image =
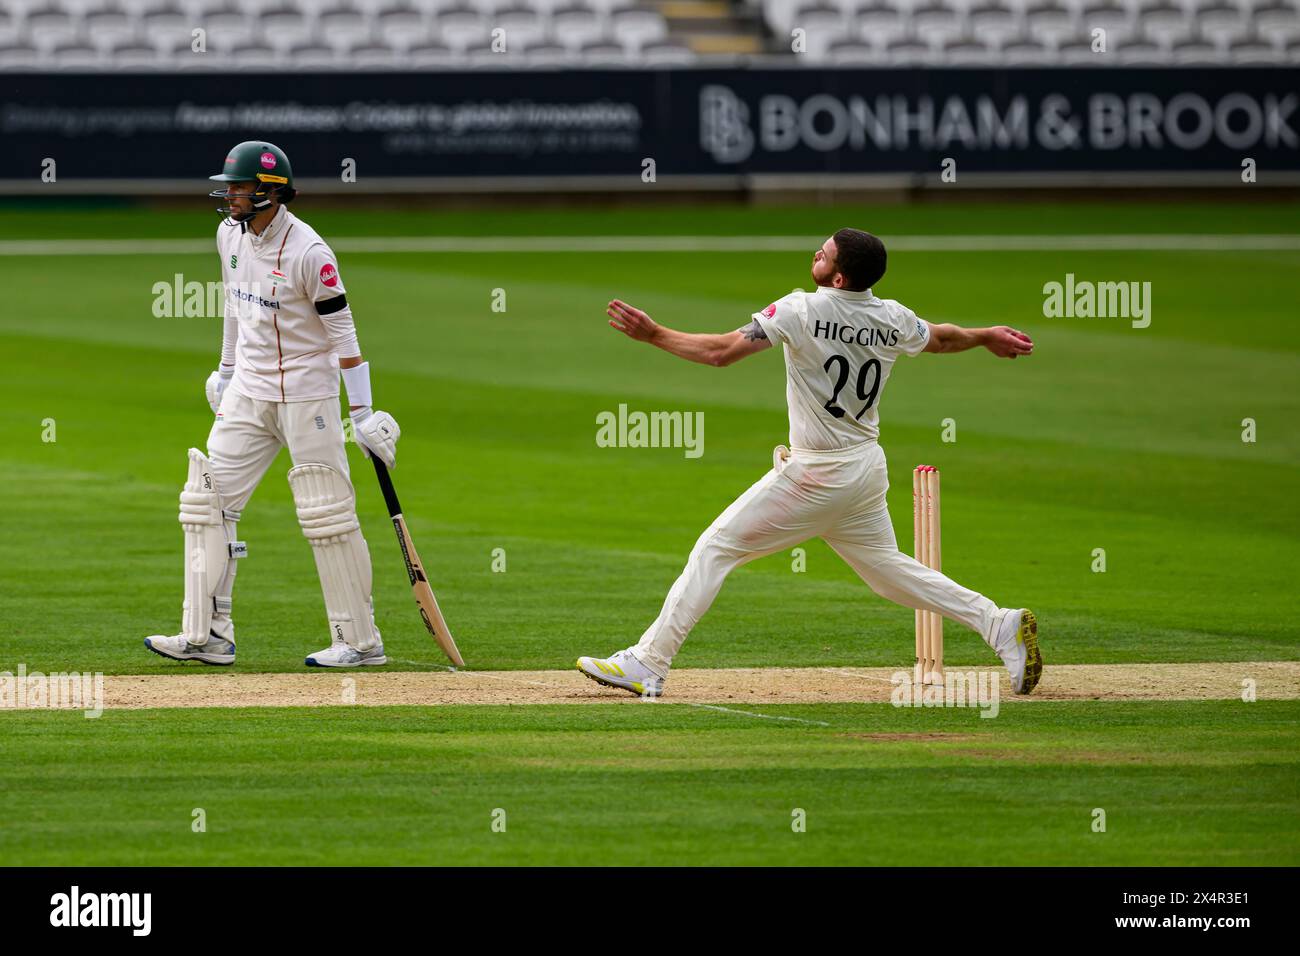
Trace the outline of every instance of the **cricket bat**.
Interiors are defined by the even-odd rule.
[[[450,632],[428,581],[421,561],[414,545],[387,468],[377,456],[371,455],[382,492],[399,541],[416,604],[426,627],[450,660],[457,666],[465,666],[464,661]]]

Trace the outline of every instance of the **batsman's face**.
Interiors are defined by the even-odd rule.
[[[833,238],[828,238],[814,254],[811,272],[812,278],[817,286],[836,287],[835,278],[837,274],[835,266],[837,252],[835,243]]]
[[[233,214],[240,215],[251,213],[253,209],[252,202],[249,198],[256,190],[256,184],[249,181],[232,183],[228,184],[228,200]]]

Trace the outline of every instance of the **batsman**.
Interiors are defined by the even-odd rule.
[[[324,598],[330,638],[329,646],[306,657],[306,666],[349,667],[386,664],[382,639],[374,620],[371,558],[357,518],[339,407],[339,377],[346,388],[355,439],[364,452],[393,467],[400,428],[389,413],[373,410],[368,362],[364,362],[336,257],[317,232],[287,209],[296,194],[289,160],[281,149],[265,141],[246,141],[231,149],[220,173],[209,178],[221,185],[210,193],[224,217],[216,236],[225,292],[223,334],[219,364],[206,381],[206,397],[215,416],[205,452],[191,447],[179,512],[185,547],[184,597],[180,635],[146,637],[147,649],[174,660],[230,666],[236,657],[232,596],[238,562],[248,551],[236,532],[242,511],[282,446],[288,448],[292,462],[288,477],[302,531],[312,546]]]

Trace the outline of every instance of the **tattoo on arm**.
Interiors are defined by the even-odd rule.
[[[745,339],[751,341],[769,339],[756,318],[750,324],[740,329]]]

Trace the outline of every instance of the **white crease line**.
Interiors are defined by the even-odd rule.
[[[817,669],[823,672],[836,674],[842,676],[872,682],[883,683],[893,685],[892,679],[883,678],[870,674],[856,673],[847,668],[837,668],[823,667]],[[1030,695],[1017,695],[1008,688],[1006,696],[999,692],[999,700],[1017,703],[1028,703],[1052,698],[1034,697]],[[999,670],[997,674],[1000,686],[1003,676]],[[911,668],[899,668],[910,672]]]
[[[565,689],[565,685],[536,681],[520,678],[514,678],[492,673],[470,671],[457,668],[451,665],[431,664],[420,662],[391,658],[389,659],[399,663],[440,668],[449,673],[458,674],[481,678],[497,680],[520,684],[526,684],[554,689]]]
[[[880,677],[875,675],[854,672],[848,668],[839,668],[823,667],[817,669],[823,672],[835,674],[839,676],[893,685],[892,679]],[[906,670],[910,672],[911,668],[899,668],[899,670]]]
[[[685,702],[665,702],[677,706],[684,706],[703,709],[756,718],[800,723],[826,727],[832,726],[826,722],[807,719],[775,715],[768,715],[759,713],[737,710],[717,705]]]
[[[378,236],[335,238],[331,247],[343,253],[490,253],[705,252],[806,251],[816,248],[822,237],[766,236]],[[1300,250],[1300,234],[1121,234],[1007,235],[902,235],[882,237],[888,247],[898,251],[990,252],[1007,251],[1093,251]],[[209,239],[175,239],[166,240],[128,239],[78,240],[0,240],[0,257],[33,256],[172,255],[213,253],[216,245]]]

